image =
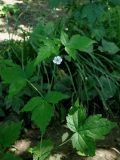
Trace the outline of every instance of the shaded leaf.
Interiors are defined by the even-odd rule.
[[[38,126],[36,127],[39,127],[42,134],[46,133],[45,132],[45,130],[48,125],[50,121],[52,116],[53,116],[54,112],[54,107],[45,101],[43,101],[41,105],[36,107],[32,112],[32,116],[31,120]]]
[[[23,159],[19,157],[12,153],[8,153],[10,152],[6,153],[1,159],[2,160],[21,160]]]
[[[1,74],[0,72],[2,79],[3,79],[5,83],[13,83],[14,81],[18,81],[26,78],[25,77],[23,70],[19,67],[21,66],[15,65],[15,66],[9,67],[3,67],[1,70]]]
[[[101,89],[101,93],[105,100],[106,100],[113,97],[115,94],[117,90],[117,87],[114,82],[110,79],[104,76],[102,76],[100,77]]]
[[[40,97],[33,97],[33,98],[29,100],[27,104],[23,107],[22,112],[34,111],[33,110],[34,108],[38,106],[40,107],[42,105],[43,101],[44,100]]]
[[[25,79],[22,79],[18,81],[15,81],[10,85],[9,90],[9,96],[15,96],[17,94],[26,86],[27,82]]]
[[[104,51],[112,55],[117,53],[120,49],[118,47],[114,42],[110,42],[103,39],[102,42],[103,51]]]
[[[110,0],[111,3],[115,5],[120,5],[120,0]]]
[[[55,91],[51,91],[48,93],[47,94],[45,97],[45,99],[47,102],[55,104],[62,100],[67,98],[68,97],[64,94],[60,92]]]
[[[45,34],[46,32],[48,36],[49,35],[53,33],[55,29],[54,23],[52,22],[48,22],[45,26],[44,31],[45,29]]]
[[[13,122],[9,123],[4,123],[0,125],[0,145],[4,148],[10,147],[13,143],[16,143],[14,142],[18,139],[21,129],[21,122]]]
[[[28,62],[28,63],[25,67],[25,74],[27,78],[30,78],[33,74],[35,70],[34,61],[30,61],[32,62]]]
[[[86,6],[85,4],[82,10],[81,17],[83,18],[87,18],[88,22],[91,24],[95,22],[97,18],[98,18],[103,15],[104,11],[104,6],[102,4],[98,3],[88,3]]]
[[[94,43],[96,42],[91,39],[85,36],[77,35],[73,35],[75,36],[72,36],[68,44],[67,43],[67,47],[74,48],[72,49],[77,49],[81,51],[85,51],[86,50]]]

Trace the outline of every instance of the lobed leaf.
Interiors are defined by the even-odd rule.
[[[86,118],[86,114],[85,110],[81,107],[80,108],[76,107],[72,107],[67,117],[67,125],[70,130],[74,132],[73,136],[71,138],[74,149],[75,148],[78,150],[79,154],[84,155],[93,156],[95,153],[95,140],[102,139],[103,139],[105,135],[109,133],[113,128],[117,127],[117,124],[108,120],[104,118],[103,119],[101,115],[88,116],[90,117]]]
[[[74,132],[77,132],[79,129],[80,125],[82,125],[86,119],[86,116],[87,118],[85,107],[84,109],[81,105],[78,109],[78,107],[72,107],[69,112],[68,116],[66,117],[67,121],[67,125],[70,130]]]
[[[86,155],[93,156],[95,155],[95,141],[91,138],[86,136],[86,135],[78,133],[77,131],[76,133],[74,133],[71,139],[72,141],[73,148],[75,148],[78,152],[79,154],[85,156],[85,155],[88,156]]]

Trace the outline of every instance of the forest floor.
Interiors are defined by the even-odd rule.
[[[57,10],[53,12],[48,8],[48,4],[44,3],[46,2],[42,0],[36,0],[29,2],[23,2],[23,0],[0,0],[0,4],[9,4],[16,5],[18,9],[19,7],[20,13],[17,17],[15,21],[14,17],[16,16],[12,15],[8,15],[9,21],[7,21],[5,17],[0,17],[0,41],[8,40],[11,38],[15,40],[20,40],[21,38],[21,29],[25,30],[27,32],[31,31],[34,26],[41,20],[53,20],[55,19],[62,13],[61,10]]]
[[[52,20],[58,17],[63,12],[59,11],[58,11],[51,13],[47,6],[47,4],[43,1],[38,0],[34,0],[34,2],[25,3],[21,0],[0,0],[0,4],[16,4],[19,8],[21,12],[21,14],[19,17],[17,30],[15,30],[14,17],[10,17],[10,24],[8,24],[7,24],[5,17],[0,17],[0,41],[8,40],[12,37],[13,39],[17,40],[21,39],[20,31],[19,29],[20,27],[26,30],[27,31],[31,31],[34,26],[38,23],[40,19],[44,19],[46,16],[46,19],[52,19]],[[98,148],[97,149],[96,153],[96,157],[90,158],[91,157],[86,158],[82,158],[76,154],[76,152],[72,149],[71,144],[61,146],[50,156],[49,160],[83,160],[81,159],[88,160],[120,160],[120,128],[116,129],[114,129],[106,138],[106,139],[97,143]],[[17,148],[16,153],[22,155],[25,151],[26,153],[27,148],[33,144],[37,139],[35,138],[39,137],[39,132],[35,129],[28,129],[27,133],[21,139],[17,141],[14,147]],[[46,134],[46,137],[50,138],[54,141],[56,146],[58,146],[61,142],[61,137],[66,130],[65,127],[58,127],[54,126],[56,127],[49,127],[49,128]],[[27,155],[25,159],[29,159],[30,160],[32,158]],[[12,33],[13,34],[8,34],[8,30]],[[8,25],[9,25],[9,29],[8,26]]]

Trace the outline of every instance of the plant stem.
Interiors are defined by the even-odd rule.
[[[70,137],[69,139],[57,146],[60,147],[67,143],[72,139]]]
[[[52,74],[51,85],[50,83],[49,92],[51,90],[54,79],[55,75],[56,66],[54,65],[53,71]]]
[[[28,84],[30,84],[35,91],[38,92],[41,97],[44,97],[40,91],[35,87],[35,85],[28,80],[27,79]]]

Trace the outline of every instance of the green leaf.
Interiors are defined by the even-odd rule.
[[[44,60],[52,56],[52,55],[56,55],[59,54],[59,50],[58,47],[55,46],[55,44],[50,42],[50,44],[46,46],[41,47],[39,50],[38,56],[37,57],[35,61],[35,65],[38,65],[40,63]]]
[[[33,74],[35,70],[34,61],[34,60],[30,62],[28,61],[27,65],[25,67],[25,74],[27,78],[30,78]]]
[[[115,5],[120,5],[120,0],[110,0],[111,3]]]
[[[19,81],[15,81],[10,85],[9,90],[9,96],[15,96],[17,94],[26,86],[27,82],[25,79],[20,79]]]
[[[1,159],[2,160],[21,160],[23,159],[19,157],[12,153],[8,153],[10,152],[6,153]]]
[[[68,35],[64,32],[62,30],[60,39],[63,45],[66,46],[66,44],[67,44],[69,40]]]
[[[81,17],[82,19],[86,18],[90,24],[91,26],[96,20],[96,19],[102,16],[104,12],[104,6],[100,3],[89,3],[85,5],[84,5],[82,9]]]
[[[52,22],[48,22],[45,26],[44,31],[45,29],[45,34],[46,32],[48,36],[49,35],[53,33],[55,29],[55,26],[53,22],[51,21]]]
[[[101,115],[88,116],[90,117],[86,118],[86,114],[84,109],[81,106],[80,108],[76,107],[72,107],[67,117],[67,125],[70,130],[74,132],[73,136],[71,138],[74,149],[75,148],[80,152],[78,153],[82,155],[93,156],[95,153],[95,140],[102,139],[103,139],[105,135],[109,133],[114,127],[117,127],[117,124],[108,120],[104,118],[103,119]]]
[[[23,98],[17,97],[19,96],[11,97],[9,96],[5,98],[5,103],[6,109],[9,109],[11,107],[14,112],[19,113],[20,113],[20,108],[24,105],[24,101]]]
[[[72,141],[73,148],[75,148],[78,152],[79,154],[83,156],[88,156],[86,155],[90,156],[94,156],[95,154],[95,142],[92,138],[85,136],[87,135],[81,134],[80,134],[76,132],[77,133],[74,133],[71,139]]]
[[[50,121],[52,116],[53,116],[54,111],[54,107],[45,101],[43,101],[41,105],[36,107],[32,112],[32,118],[31,118],[34,123],[40,128],[42,134],[46,133],[45,132],[45,130],[48,125]]]
[[[50,154],[53,149],[53,143],[49,140],[43,140],[41,144],[40,142],[36,147],[30,149],[29,152],[33,154],[33,160],[45,160]]]
[[[61,0],[49,0],[49,4],[50,8],[55,8],[60,4]]]
[[[23,107],[22,112],[26,112],[33,111],[34,108],[39,106],[40,107],[43,103],[44,102],[42,98],[40,97],[33,97],[33,98],[29,100],[27,104]]]
[[[93,138],[94,140],[103,139],[105,135],[109,133],[113,128],[117,127],[117,124],[114,122],[112,122],[106,119],[107,118],[102,118],[102,115],[93,115],[95,116],[90,116],[88,117],[83,125],[84,126],[79,127],[79,133],[84,134],[86,136]]]
[[[67,48],[77,49],[81,51],[87,51],[85,50],[89,49],[90,46],[94,43],[96,42],[94,41],[89,38],[85,36],[77,35],[73,35],[75,36],[72,36],[68,44],[67,43]]]
[[[100,79],[101,88],[101,92],[105,100],[106,100],[113,97],[115,94],[117,90],[117,87],[114,82],[110,79],[104,76],[101,76]]]
[[[67,98],[68,97],[64,94],[60,92],[55,91],[51,91],[48,93],[47,94],[45,97],[45,99],[47,102],[55,104],[62,100]]]
[[[83,109],[83,106],[78,107],[80,108],[76,107],[72,107],[69,112],[68,116],[66,117],[67,121],[67,125],[70,130],[74,132],[77,132],[79,130],[79,126],[83,124],[86,119],[86,111],[84,107]]]
[[[103,51],[104,51],[109,54],[112,55],[116,54],[120,49],[118,47],[115,43],[107,41],[103,39],[102,42]]]
[[[65,47],[65,50],[70,56],[71,57],[75,60],[77,59],[76,54],[77,56],[78,51],[77,53],[76,49],[69,47]]]
[[[10,123],[4,123],[0,125],[0,146],[4,147],[2,148],[4,149],[11,146],[11,145],[15,143],[15,142],[18,138],[21,130],[21,122],[18,122],[14,123],[16,122],[12,122]]]
[[[66,131],[62,136],[62,143],[66,141],[68,139],[69,135],[68,131],[67,133]]]
[[[53,116],[54,111],[54,107],[45,101],[43,98],[39,97],[35,97],[33,98],[26,104],[22,110],[24,113],[24,111],[27,112],[32,111],[32,116],[31,120],[38,126],[36,127],[39,127],[43,135],[43,132],[44,134],[46,128],[50,121],[52,116]]]
[[[10,84],[8,83],[13,83],[14,81],[18,81],[25,78],[25,76],[23,70],[17,65],[15,65],[11,67],[3,67],[1,70],[1,74],[0,72],[2,79],[5,81],[3,82]]]
[[[14,96],[20,92],[26,85],[27,84],[26,81],[26,77],[24,72],[21,68],[20,66],[14,64],[13,66],[6,66],[2,67],[1,72],[1,74],[0,72],[2,78],[4,82],[10,84],[9,91],[9,96]]]
[[[4,110],[3,112],[2,108],[0,108],[0,117],[4,117],[5,115]]]

